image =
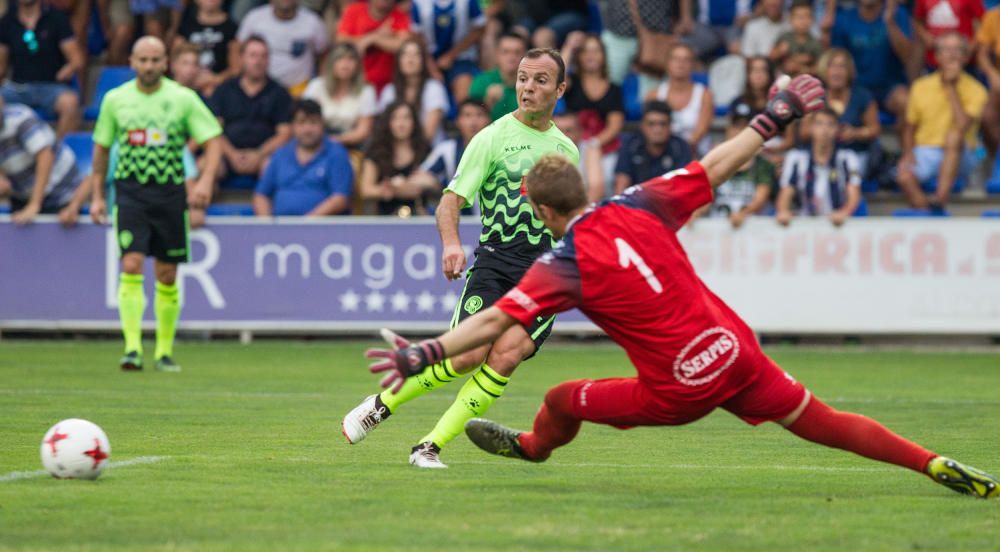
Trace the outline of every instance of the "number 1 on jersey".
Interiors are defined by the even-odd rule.
[[[627,268],[634,265],[655,293],[662,293],[664,287],[644,260],[632,247],[629,243],[620,238],[615,238],[615,243],[618,251],[620,267]]]

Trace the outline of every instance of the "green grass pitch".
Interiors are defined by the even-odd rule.
[[[366,372],[362,343],[259,342],[246,346],[230,343],[180,343],[177,353],[183,374],[118,372],[118,342],[0,342],[0,549],[67,550],[727,550],[1000,550],[1000,504],[960,496],[911,472],[803,442],[771,423],[754,429],[722,411],[687,427],[619,430],[586,424],[577,440],[541,466],[487,456],[461,436],[443,451],[449,470],[417,470],[406,463],[410,446],[431,427],[459,387],[453,384],[406,406],[361,444],[349,447],[340,433],[340,417],[374,389],[378,379]],[[811,390],[836,407],[864,413],[928,447],[994,473],[1000,471],[1000,364],[996,355],[897,352],[813,351],[779,348],[768,352]],[[566,379],[632,374],[623,352],[611,345],[551,344],[522,368],[488,416],[517,427],[528,427],[546,389]],[[39,470],[38,444],[49,425],[72,416],[98,422],[110,437],[115,465],[94,483],[10,474]]]

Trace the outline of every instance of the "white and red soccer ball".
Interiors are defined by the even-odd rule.
[[[41,442],[40,453],[43,466],[53,477],[61,479],[96,479],[108,465],[111,452],[110,444],[104,431],[94,423],[80,419],[68,419],[59,422],[49,429]]]

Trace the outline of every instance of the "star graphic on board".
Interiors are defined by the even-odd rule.
[[[449,291],[441,296],[440,299],[442,310],[446,312],[450,312],[454,311],[455,307],[458,302],[459,298],[454,292],[449,290]]]
[[[108,454],[102,450],[99,440],[95,437],[95,448],[84,452],[84,455],[91,457],[94,461],[93,468],[96,469],[99,464],[104,460],[108,458]]]
[[[370,312],[375,311],[382,312],[387,298],[376,290],[374,290],[365,296],[364,300],[366,305],[366,310]]]
[[[58,426],[54,431],[50,438],[44,442],[49,445],[53,456],[57,455],[56,443],[60,441],[68,438],[68,434],[59,433]]]
[[[348,291],[340,295],[341,310],[344,312],[357,312],[361,300],[360,296],[352,290],[348,290]]]
[[[411,297],[402,290],[399,290],[390,297],[391,306],[393,312],[407,312],[409,308]]]
[[[433,312],[435,300],[434,296],[424,289],[416,298],[416,307],[418,312]]]

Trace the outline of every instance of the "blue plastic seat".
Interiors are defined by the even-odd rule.
[[[982,216],[985,218],[1000,218],[1000,209],[988,209],[983,211]]]
[[[931,211],[926,209],[904,208],[893,210],[892,217],[910,218],[931,217],[947,217],[951,216],[947,210],[935,211]]]
[[[629,72],[626,76],[622,84],[622,89],[626,116],[626,120],[631,121],[639,121],[642,116],[642,98],[639,97],[639,75],[633,72]]]
[[[244,203],[236,203],[232,204],[214,204],[209,206],[206,210],[206,214],[210,216],[253,216],[254,214],[252,205]]]
[[[88,105],[84,112],[84,118],[89,121],[95,121],[99,113],[101,102],[105,94],[112,89],[117,87],[127,82],[135,77],[135,72],[129,67],[122,67],[110,66],[102,68],[98,78],[94,95],[92,102]]]
[[[866,217],[869,215],[868,206],[866,201],[864,197],[862,197],[857,207],[852,215],[854,217]]]
[[[76,160],[76,165],[81,174],[86,175],[91,173],[93,147],[92,134],[85,132],[72,132],[63,137],[63,143],[74,153]]]
[[[988,194],[1000,194],[1000,155],[997,154],[990,178],[986,181],[985,187]]]
[[[226,189],[233,189],[252,190],[256,188],[257,184],[257,178],[245,175],[232,175],[223,180],[220,184],[220,187]]]

